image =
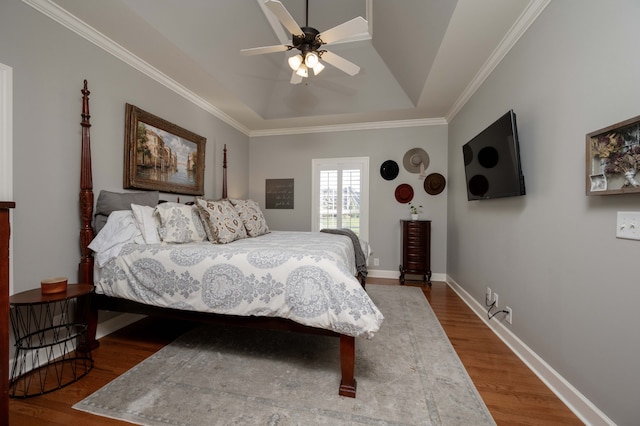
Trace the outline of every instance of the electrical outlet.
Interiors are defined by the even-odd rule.
[[[487,287],[486,290],[485,299],[485,303],[488,305],[490,305],[492,301],[492,291],[490,287]]]
[[[373,260],[373,264],[374,266],[378,266],[380,265],[379,258],[374,258]]]
[[[505,319],[507,323],[512,324],[512,308],[511,308],[508,306],[506,306],[504,310],[506,311]]]
[[[616,238],[631,239],[636,240],[640,240],[640,212],[617,212],[616,234]]]
[[[499,307],[498,306],[498,293],[494,292],[493,295],[493,303],[495,308]]]

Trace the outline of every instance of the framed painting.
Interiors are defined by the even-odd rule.
[[[640,193],[640,148],[640,116],[635,117],[586,134],[586,195],[601,195],[635,193]]]
[[[132,188],[154,190],[162,192],[195,195],[204,195],[204,175],[206,138],[180,127],[130,104],[126,104],[125,123],[124,188]]]

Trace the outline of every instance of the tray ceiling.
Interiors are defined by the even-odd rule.
[[[323,31],[360,15],[369,21],[369,32],[356,41],[331,45],[330,50],[361,67],[360,73],[352,77],[329,65],[320,75],[307,78],[299,85],[290,84],[291,71],[286,61],[290,51],[250,57],[239,55],[240,49],[285,43],[291,36],[275,20],[270,20],[261,0],[22,0],[197,103],[246,134],[256,135],[330,126],[366,126],[374,123],[413,122],[447,123],[544,8],[549,0],[317,0],[309,0],[309,25]],[[280,0],[302,27],[305,23],[305,0]]]

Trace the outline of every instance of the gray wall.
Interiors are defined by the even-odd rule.
[[[285,230],[311,230],[311,219],[312,159],[321,158],[356,157],[369,157],[370,183],[369,241],[374,252],[372,256],[380,259],[380,267],[370,266],[371,274],[398,276],[398,266],[401,260],[399,219],[409,219],[408,205],[398,203],[394,197],[395,188],[402,183],[410,183],[414,190],[414,203],[425,207],[421,218],[432,220],[432,272],[446,274],[446,198],[447,190],[435,196],[427,194],[423,187],[424,180],[418,180],[418,175],[407,172],[402,165],[403,156],[410,148],[421,147],[430,155],[430,164],[426,172],[447,175],[447,125],[369,130],[361,130],[252,138],[250,144],[250,197],[265,207],[265,179],[284,178],[294,178],[294,210],[264,210],[268,224],[272,229]],[[400,168],[399,176],[390,182],[380,176],[380,165],[389,159],[397,162]]]
[[[513,332],[618,424],[634,424],[638,418],[640,340],[637,331],[640,314],[634,303],[640,294],[637,263],[639,242],[615,239],[615,211],[640,210],[639,195],[588,197],[584,195],[584,134],[639,114],[637,97],[640,87],[637,42],[640,37],[640,5],[637,1],[587,2],[576,0],[553,1],[448,127],[442,126],[249,138],[17,0],[0,1],[0,62],[13,67],[14,93],[14,194],[17,204],[13,227],[15,292],[38,287],[41,278],[62,275],[76,277],[78,257],[78,208],[81,81],[90,80],[95,189],[121,190],[124,122],[124,105],[126,101],[208,138],[205,183],[206,196],[219,197],[221,152],[224,142],[229,146],[230,197],[250,197],[264,205],[264,179],[293,177],[296,181],[295,211],[264,211],[273,229],[310,229],[311,158],[369,156],[371,177],[371,243],[381,261],[380,270],[396,271],[400,256],[398,219],[409,216],[406,207],[395,202],[393,192],[398,183],[411,183],[433,224],[433,271],[447,274],[481,302],[485,286],[491,286],[514,311]],[[467,203],[460,146],[511,107],[517,112],[528,195],[518,198]],[[429,171],[447,175],[447,190],[434,198],[419,190],[422,181],[404,171],[391,183],[380,178],[379,165],[389,158],[401,163],[403,154],[412,147],[424,147],[432,157]]]
[[[500,293],[500,304],[512,307],[514,313],[513,332],[615,422],[621,425],[639,424],[640,412],[638,397],[640,390],[640,341],[638,331],[640,314],[636,303],[640,294],[638,261],[640,242],[615,238],[616,211],[640,211],[640,194],[585,197],[585,134],[640,114],[640,63],[638,53],[640,1],[599,2],[595,1],[565,0],[552,2],[451,123],[449,127],[448,268],[451,278],[479,301],[483,301],[485,288],[489,286]],[[517,113],[522,157],[527,189],[526,197],[468,202],[466,198],[461,146],[511,107]]]
[[[122,191],[125,103],[130,103],[207,138],[206,151],[205,194],[212,197],[220,197],[222,145],[228,144],[231,167],[229,173],[229,194],[243,198],[248,192],[248,173],[245,166],[248,162],[249,138],[230,127],[203,110],[48,18],[18,0],[3,0],[0,4],[0,62],[13,68],[14,122],[13,158],[15,211],[12,230],[15,292],[37,288],[44,277],[67,276],[72,283],[76,281],[79,256],[79,194],[82,84],[84,78],[89,81],[94,187],[96,198],[100,189]],[[176,200],[176,194],[164,194],[163,199]],[[182,196],[180,201],[187,201],[188,197]]]

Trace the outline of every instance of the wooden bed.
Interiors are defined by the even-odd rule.
[[[245,317],[204,313],[166,308],[161,308],[127,300],[93,293],[90,303],[87,337],[78,344],[78,350],[87,352],[98,347],[99,343],[95,338],[96,334],[99,310],[105,310],[168,317],[185,320],[193,320],[227,325],[280,330],[334,336],[340,338],[340,351],[341,381],[339,387],[339,395],[356,398],[355,363],[355,337],[341,334],[328,330],[302,325],[290,320],[270,317]],[[82,91],[82,125],[81,168],[79,202],[81,217],[80,239],[81,253],[79,268],[78,283],[93,283],[94,258],[91,251],[88,247],[94,237],[92,223],[94,200],[92,177],[90,134],[89,92],[86,79]],[[227,198],[226,147],[224,147],[222,198]]]

